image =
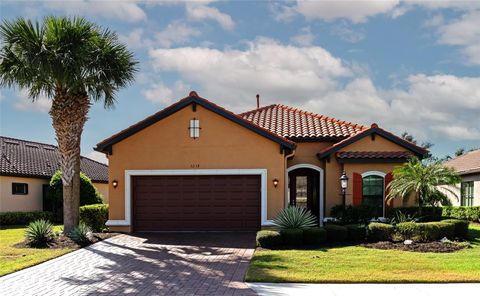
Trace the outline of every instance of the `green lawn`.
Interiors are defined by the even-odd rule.
[[[256,251],[250,265],[247,275],[247,281],[256,282],[306,282],[310,283],[329,282],[461,282],[480,282],[480,223],[470,226],[470,233],[473,239],[471,248],[452,253],[422,253],[402,251],[369,249],[357,246],[348,246],[330,247],[308,250],[266,250]]]
[[[0,276],[25,268],[65,254],[74,250],[70,248],[64,249],[47,249],[25,248],[17,248],[12,246],[23,241],[24,239],[24,235],[25,227],[11,227],[4,229],[0,229]],[[62,226],[55,226],[54,229],[59,232]]]

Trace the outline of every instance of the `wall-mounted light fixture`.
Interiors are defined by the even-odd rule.
[[[194,118],[190,120],[190,124],[189,128],[190,132],[190,137],[194,139],[198,138],[199,137],[199,133],[201,128],[200,127],[199,120],[195,118]]]
[[[112,182],[112,186],[115,188],[117,188],[118,184],[118,181],[117,180],[113,180]]]
[[[340,179],[340,183],[342,191],[343,201],[343,205],[345,208],[346,204],[346,192],[348,185],[348,179],[349,179],[347,175],[346,174],[345,169],[342,173],[341,177],[338,179]]]
[[[278,179],[274,179],[273,182],[274,187],[277,187],[279,183],[279,180]]]

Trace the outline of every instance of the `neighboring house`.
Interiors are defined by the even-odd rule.
[[[453,205],[458,206],[480,206],[480,149],[468,152],[463,155],[459,156],[444,163],[445,166],[453,168],[461,177],[461,183],[456,186],[450,186],[451,191],[442,191],[446,193]]]
[[[108,225],[115,231],[198,230],[257,230],[263,225],[269,225],[278,212],[289,204],[308,208],[321,221],[329,215],[332,207],[344,203],[339,179],[344,170],[349,179],[346,195],[346,205],[367,203],[377,208],[377,216],[384,216],[392,205],[384,205],[385,187],[392,178],[393,167],[403,164],[410,156],[422,157],[428,151],[380,128],[375,123],[368,127],[339,120],[281,105],[270,105],[237,115],[191,92],[189,96],[97,144],[95,150],[106,153],[109,159],[109,188],[110,208]],[[395,201],[395,206],[402,206],[402,201]]]
[[[43,197],[45,193],[52,175],[59,169],[59,156],[57,147],[52,145],[5,137],[0,137],[0,212],[25,211],[43,211]],[[108,166],[85,157],[81,157],[81,171],[85,173],[92,181],[99,192],[103,195],[105,202],[108,202]]]

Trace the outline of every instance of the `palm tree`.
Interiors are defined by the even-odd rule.
[[[60,167],[62,172],[64,221],[64,229],[68,234],[78,223],[79,218],[80,150],[81,135],[92,102],[102,102],[105,108],[113,107],[117,91],[133,82],[137,64],[132,53],[127,50],[126,46],[119,42],[116,33],[100,27],[80,17],[69,18],[63,17],[45,17],[41,23],[19,18],[13,21],[4,21],[0,26],[0,37],[3,45],[0,51],[0,86],[17,87],[28,90],[33,102],[42,94],[53,100],[49,113],[52,119],[61,158]]]
[[[439,186],[444,185],[454,185],[460,182],[460,178],[452,168],[445,167],[439,161],[431,162],[421,162],[418,158],[414,157],[402,166],[398,167],[393,170],[393,179],[389,184],[387,188],[388,192],[386,198],[388,202],[395,198],[407,199],[413,195],[418,201],[420,212],[423,206],[434,206],[447,200],[446,195],[439,190]],[[445,187],[443,189],[453,193],[455,192]]]

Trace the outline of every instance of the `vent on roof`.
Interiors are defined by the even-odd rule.
[[[30,144],[25,144],[26,147],[33,148],[40,148],[36,145]]]
[[[48,146],[43,146],[44,149],[53,151],[54,149],[55,151],[55,148]]]
[[[11,141],[7,140],[3,141],[8,144],[19,145],[19,142]]]

